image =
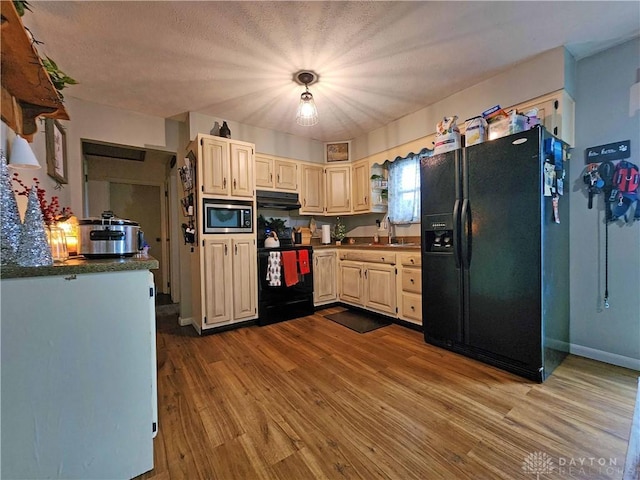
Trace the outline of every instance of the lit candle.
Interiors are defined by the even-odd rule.
[[[76,217],[73,215],[63,222],[58,222],[58,226],[63,229],[66,239],[66,248],[69,255],[74,256],[78,255],[78,222]]]

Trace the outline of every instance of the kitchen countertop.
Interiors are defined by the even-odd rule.
[[[317,245],[311,245],[314,250],[331,249],[350,249],[374,251],[378,250],[403,251],[409,251],[411,252],[420,251],[420,244],[416,243],[398,244],[389,245],[387,244],[361,244],[356,243],[354,244],[349,244],[337,245],[333,244],[323,245],[325,244]]]
[[[62,263],[56,263],[52,266],[32,267],[10,266],[3,266],[0,270],[0,278],[4,279],[62,275],[112,272],[136,270],[147,270],[159,268],[159,261],[150,256],[142,257],[137,257],[94,259],[87,259],[81,257],[73,257]]]

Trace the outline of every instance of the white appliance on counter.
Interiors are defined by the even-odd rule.
[[[132,478],[153,469],[153,440],[158,428],[155,322],[155,292],[152,273],[148,270],[124,271],[2,279],[1,286],[2,443],[1,458],[2,478],[46,478],[119,479]]]

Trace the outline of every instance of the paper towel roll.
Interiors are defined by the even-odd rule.
[[[331,238],[330,225],[322,225],[322,243],[325,244],[330,244],[331,242]]]

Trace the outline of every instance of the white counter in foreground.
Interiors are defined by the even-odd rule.
[[[107,271],[92,273],[68,272],[56,275],[3,277],[1,284],[1,359],[2,426],[1,461],[3,478],[44,478],[121,479],[134,477],[153,468],[153,439],[157,425],[156,361],[154,287],[152,273],[139,264],[142,269]]]

